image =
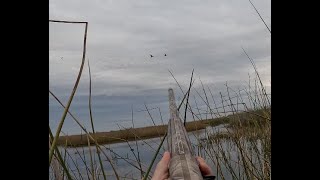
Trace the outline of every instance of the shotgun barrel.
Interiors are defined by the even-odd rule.
[[[202,180],[204,179],[201,174],[197,160],[196,160],[194,152],[191,146],[191,143],[184,126],[178,114],[177,107],[175,101],[174,93],[172,88],[169,88],[168,93],[169,91],[169,101],[170,117],[168,125],[168,135],[167,133],[168,149],[170,153],[171,159],[169,165],[169,169],[170,179],[176,180],[180,179],[189,180]]]

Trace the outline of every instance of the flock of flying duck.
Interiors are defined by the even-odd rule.
[[[154,57],[151,53],[150,56],[151,58]],[[164,54],[164,56],[167,56],[167,54]]]
[[[151,53],[150,56],[151,58],[154,57]],[[167,56],[167,54],[164,54],[164,56]],[[63,57],[61,57],[61,60],[63,60]]]

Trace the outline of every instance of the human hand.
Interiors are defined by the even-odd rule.
[[[170,157],[170,153],[166,151],[163,156],[162,158],[157,165],[153,175],[152,180],[165,180],[169,178],[169,168]],[[199,168],[203,177],[208,176],[213,176],[213,174],[211,169],[206,163],[204,159],[198,156],[196,158],[199,163]]]

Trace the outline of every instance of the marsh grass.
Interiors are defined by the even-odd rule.
[[[197,88],[191,88],[192,82],[185,93],[181,87],[184,97],[180,103],[179,108],[183,108],[183,115],[187,112],[192,115],[193,121],[186,122],[186,130],[191,131],[205,129],[206,133],[205,138],[196,137],[196,142],[193,143],[197,154],[205,158],[208,163],[210,160],[213,165],[213,169],[218,179],[270,179],[271,175],[271,105],[270,94],[267,94],[263,86],[259,87],[259,79],[256,75],[253,86],[248,82],[249,87],[236,91],[226,84],[226,93],[219,92],[220,98],[215,100],[212,89],[201,83],[202,94]],[[55,177],[55,179],[93,179],[109,178],[122,179],[147,179],[151,178],[152,171],[157,155],[162,156],[160,150],[165,139],[167,125],[157,125],[150,127],[134,128],[133,111],[132,112],[132,128],[126,128],[119,125],[119,131],[103,132],[95,132],[92,114],[90,118],[93,132],[89,132],[75,117],[68,109],[68,112],[86,134],[67,136],[61,136],[56,143],[64,147],[60,150],[56,149],[54,155],[54,159],[50,167],[52,173],[51,177]],[[102,144],[114,143],[123,142],[127,143],[128,151],[132,153],[134,158],[125,157],[121,156],[113,150]],[[85,144],[89,147],[89,157],[86,156],[82,147],[74,148],[85,167],[81,169],[73,156],[68,153],[68,146],[84,146]],[[143,148],[147,148],[155,154],[150,163],[143,163],[140,156],[140,150]],[[134,169],[125,174],[121,173],[117,175],[117,160],[124,160],[128,165]],[[153,137],[162,137],[161,142],[156,149],[143,140]],[[114,169],[114,174],[107,173],[105,168],[107,161]],[[210,128],[214,128],[220,125],[224,125],[225,130],[216,132],[210,131]],[[54,94],[50,90],[50,94],[59,102],[61,106],[65,107]],[[143,147],[136,142],[140,139],[147,145]],[[134,170],[139,171],[140,177],[134,177]],[[194,97],[193,105],[189,103],[190,101],[190,95]],[[201,108],[197,105],[200,101],[206,106]],[[134,147],[128,141],[135,141],[135,151],[133,151]],[[150,119],[153,120],[152,113],[148,112]],[[105,161],[102,160],[101,154],[104,154]],[[77,168],[71,168],[70,162]],[[61,160],[63,156],[58,154],[64,154],[64,160]],[[51,143],[52,144],[53,136],[51,133]],[[199,119],[202,117],[207,117],[207,119]],[[98,161],[94,158],[98,155]],[[191,90],[196,93],[194,95]]]

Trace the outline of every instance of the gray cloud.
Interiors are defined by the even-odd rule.
[[[229,81],[230,85],[237,86],[248,79],[248,73],[253,73],[253,68],[240,47],[244,47],[249,54],[255,61],[265,85],[270,86],[271,53],[271,36],[248,1],[244,0],[218,1],[201,1],[189,0],[179,1],[131,0],[87,1],[81,0],[77,1],[49,0],[49,19],[84,21],[89,21],[87,52],[87,57],[90,61],[93,85],[93,102],[98,104],[95,108],[97,114],[97,124],[110,122],[118,119],[130,119],[131,103],[136,107],[143,107],[144,102],[161,107],[165,114],[168,87],[178,88],[167,69],[170,69],[181,84],[186,88],[193,68],[195,68],[196,88],[200,87],[199,77],[206,84],[213,84],[215,89],[223,90],[225,81]],[[79,70],[82,52],[84,25],[49,23],[49,61],[50,89],[66,102]],[[85,104],[88,93],[88,70],[86,66],[72,107],[80,115],[87,117]],[[269,26],[271,22],[270,1],[253,1]],[[50,98],[50,123],[55,127],[61,112]],[[65,131],[76,132],[72,124],[66,126]],[[140,120],[142,125],[146,118],[142,116]],[[149,54],[154,54],[154,58],[150,59]],[[114,128],[110,126],[104,130]],[[165,52],[168,56],[164,57]]]

